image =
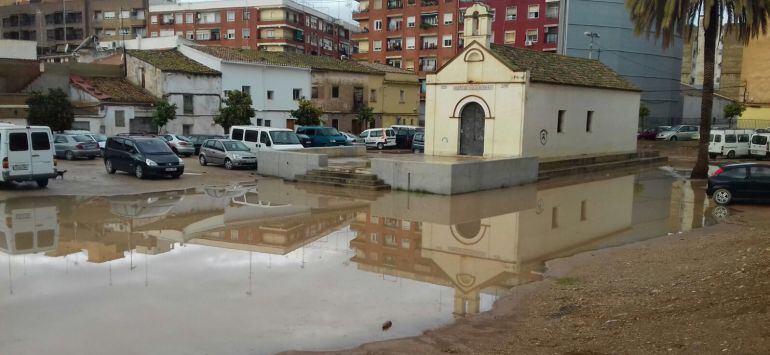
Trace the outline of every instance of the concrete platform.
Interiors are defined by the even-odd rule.
[[[407,191],[422,192],[445,195],[452,195],[522,185],[537,181],[538,175],[538,159],[534,157],[487,158],[471,157],[450,157],[415,155],[405,155],[403,156],[371,159],[371,171],[394,189]]]

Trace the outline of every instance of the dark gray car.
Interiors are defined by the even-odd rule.
[[[55,154],[57,158],[64,158],[68,160],[72,160],[78,158],[84,158],[93,159],[96,157],[101,155],[101,151],[98,142],[94,140],[91,136],[82,134],[57,134],[54,136]]]
[[[228,170],[239,167],[250,168],[256,168],[257,164],[257,156],[250,151],[249,147],[239,141],[224,139],[208,139],[201,145],[199,156],[199,161],[202,166],[209,164],[222,165]]]

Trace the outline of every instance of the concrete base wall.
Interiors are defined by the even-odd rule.
[[[446,162],[413,161],[389,159],[371,159],[371,171],[393,188],[408,191],[425,192],[444,195],[452,195],[521,185],[537,181],[539,160],[534,157],[520,157],[489,160]]]
[[[366,147],[363,145],[354,145],[350,146],[326,147],[320,147],[306,148],[296,152],[301,152],[311,154],[324,154],[331,158],[346,157],[358,157],[366,155]]]
[[[295,180],[296,175],[306,174],[308,171],[328,166],[328,156],[324,154],[311,154],[292,151],[275,151],[267,150],[258,152],[258,174],[268,176],[280,177],[287,180]]]

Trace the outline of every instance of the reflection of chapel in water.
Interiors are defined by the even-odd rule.
[[[352,227],[358,236],[350,243],[356,254],[353,259],[361,270],[417,280],[454,288],[454,315],[459,316],[478,313],[480,309],[480,297],[481,293],[494,295],[513,286],[540,278],[545,260],[579,251],[630,231],[634,214],[635,175],[621,177],[567,186],[535,187],[500,190],[490,192],[439,198],[433,196],[392,193],[375,202],[368,212],[359,213]],[[665,208],[654,219],[666,225],[668,212]],[[661,205],[667,207],[670,202],[663,200]]]

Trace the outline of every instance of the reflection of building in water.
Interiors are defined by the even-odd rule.
[[[610,237],[631,228],[634,197],[634,175],[568,186],[547,187],[535,192],[523,188],[448,197],[391,194],[375,202],[368,214],[361,214],[354,225],[357,236],[350,244],[356,251],[355,260],[361,269],[443,285],[450,285],[455,289],[454,313],[458,316],[480,312],[480,293],[496,294],[496,291],[538,278],[539,273],[545,260],[568,252],[584,244]],[[422,220],[421,229],[416,227],[419,223],[402,221]]]
[[[48,203],[43,199],[11,199],[0,202],[0,251],[9,254],[27,254],[48,251],[56,248],[59,237],[58,208],[52,203]]]

